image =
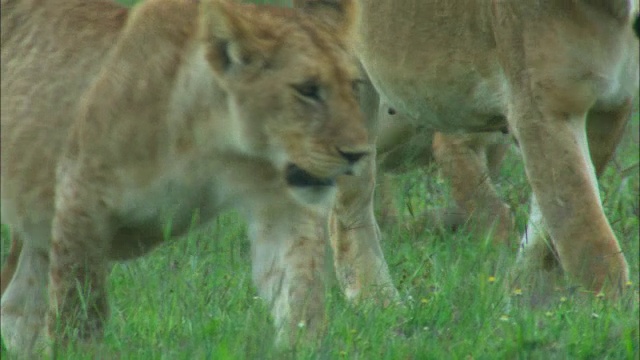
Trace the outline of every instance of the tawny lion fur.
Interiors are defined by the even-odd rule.
[[[500,197],[494,185],[499,177],[500,165],[512,142],[506,130],[465,134],[445,134],[422,126],[405,114],[399,113],[385,103],[381,103],[376,117],[378,122],[376,144],[377,170],[377,201],[381,209],[378,222],[381,226],[397,223],[401,218],[399,208],[394,200],[394,175],[419,167],[437,164],[443,178],[450,183],[453,200],[453,206],[440,209],[433,209],[417,215],[413,224],[418,225],[415,230],[428,226],[456,229],[466,224],[471,225],[469,229],[479,238],[491,237],[494,243],[507,246],[513,237],[513,218],[510,207]]]
[[[628,270],[624,255],[604,213],[598,190],[597,178],[613,154],[632,110],[632,101],[638,92],[638,41],[631,28],[638,9],[638,0],[451,1],[447,0],[335,0],[334,3],[357,3],[358,25],[355,51],[382,102],[413,119],[413,124],[451,134],[485,132],[507,126],[518,142],[533,192],[530,221],[522,242],[515,284],[533,301],[542,300],[566,278],[588,292],[601,292],[610,297],[618,297],[628,278]],[[332,242],[339,251],[335,256],[342,285],[348,295],[358,298],[372,288],[387,287],[390,280],[380,273],[373,277],[366,266],[383,264],[376,250],[379,237],[372,213],[373,171],[360,177],[343,179],[332,219]],[[477,186],[472,182],[465,182],[464,174],[488,172],[471,158],[445,149],[441,154],[450,160],[461,180],[460,186]],[[294,3],[313,15],[316,0],[299,0]],[[411,141],[410,133],[399,141]]]
[[[195,223],[206,222],[227,208],[236,208],[248,218],[253,261],[253,277],[260,294],[271,307],[279,340],[289,341],[302,322],[310,334],[319,331],[323,323],[323,266],[328,215],[336,193],[331,181],[343,174],[358,173],[362,158],[373,150],[355,92],[362,75],[348,45],[354,14],[328,25],[294,10],[241,5],[222,0],[148,0],[131,10],[105,0],[2,0],[2,222],[10,225],[14,245],[2,276],[1,324],[3,341],[11,353],[28,358],[47,348],[49,340],[65,343],[74,332],[80,342],[99,338],[109,314],[106,283],[110,262],[144,255],[166,238],[181,236]]]

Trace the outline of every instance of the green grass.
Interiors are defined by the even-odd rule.
[[[59,359],[343,359],[639,359],[638,297],[639,251],[639,202],[638,145],[639,121],[636,113],[617,155],[601,179],[601,189],[606,213],[614,228],[630,266],[632,288],[622,301],[613,304],[597,298],[590,303],[575,304],[572,298],[562,299],[541,310],[520,308],[507,312],[506,272],[512,267],[517,241],[514,237],[512,249],[497,249],[487,241],[472,238],[464,231],[456,233],[428,229],[418,232],[400,223],[385,229],[383,248],[395,282],[407,304],[406,308],[382,309],[371,305],[353,306],[345,301],[335,283],[327,290],[328,329],[317,347],[300,345],[285,351],[273,348],[274,331],[265,303],[257,298],[250,274],[249,246],[242,219],[234,214],[227,214],[217,219],[212,226],[165,245],[148,256],[135,261],[115,265],[110,278],[112,313],[103,344],[88,352],[71,350],[59,355]],[[447,186],[430,170],[417,170],[398,179],[397,198],[404,206],[404,221],[410,224],[412,216],[427,208],[443,207],[449,202]],[[503,164],[499,190],[515,212],[518,230],[522,232],[526,223],[529,191],[520,160],[512,152]],[[4,261],[8,247],[7,230],[3,226],[0,261]],[[0,358],[8,358],[3,348]]]
[[[273,328],[265,304],[257,297],[250,276],[249,247],[242,218],[230,213],[217,219],[211,227],[167,244],[148,256],[135,261],[115,265],[110,278],[112,313],[103,345],[89,353],[70,351],[59,356],[63,359],[114,358],[135,359],[407,359],[639,359],[638,323],[638,225],[638,118],[636,114],[612,164],[602,178],[602,195],[606,210],[630,265],[633,288],[622,302],[611,304],[596,298],[589,304],[576,304],[571,297],[540,310],[521,308],[507,312],[506,272],[513,264],[513,249],[497,249],[488,242],[472,238],[464,232],[455,233],[428,230],[418,233],[401,224],[386,229],[383,247],[396,284],[408,305],[405,309],[382,309],[370,305],[352,306],[344,300],[334,283],[327,292],[328,330],[317,347],[301,346],[285,351],[273,348]],[[446,186],[428,169],[400,177],[397,188],[398,199],[404,204],[407,218],[425,208],[444,206],[448,201]],[[515,154],[510,154],[502,169],[500,191],[515,210],[520,232],[526,223],[528,190],[520,161]],[[1,246],[4,260],[9,243],[4,235]]]

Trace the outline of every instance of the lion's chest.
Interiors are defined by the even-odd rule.
[[[182,158],[170,165],[167,161],[161,173],[156,171],[150,181],[134,181],[135,176],[128,175],[123,182],[128,184],[120,194],[119,201],[114,202],[117,225],[119,230],[119,239],[114,239],[114,242],[130,248],[129,242],[153,245],[168,238],[180,236],[212,220],[221,213],[229,209],[234,208],[244,211],[260,198],[260,194],[279,191],[282,181],[275,181],[272,171],[258,171],[262,165],[251,160],[206,158],[196,157],[191,159]]]
[[[180,177],[163,177],[146,186],[133,188],[123,192],[120,206],[117,210],[117,217],[121,227],[133,230],[148,231],[152,227],[154,233],[161,231],[164,236],[177,236],[185,233],[191,227],[215,217],[220,210],[221,206],[219,196],[215,190],[215,181],[188,181]]]
[[[215,189],[219,188],[212,163],[203,163],[200,159],[182,158],[164,159],[159,166],[149,166],[148,170],[139,166],[134,169],[122,169],[118,175],[119,181],[123,186],[117,200],[113,202],[113,211],[117,227],[138,238],[142,241],[156,242],[158,237],[170,237],[182,235],[196,225],[214,218],[221,210],[223,205],[220,193]]]

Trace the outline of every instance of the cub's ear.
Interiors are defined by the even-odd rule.
[[[266,63],[277,45],[277,38],[269,28],[263,25],[256,15],[255,10],[228,0],[201,0],[200,9],[200,35],[207,45],[207,58],[215,72],[221,75],[232,72],[236,72],[248,66],[261,66]]]
[[[339,36],[343,38],[349,38],[353,35],[358,15],[356,0],[293,0],[293,6],[302,9],[303,12],[307,13],[329,25],[337,29]]]

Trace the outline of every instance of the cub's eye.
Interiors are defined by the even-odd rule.
[[[304,83],[293,85],[293,87],[299,96],[310,100],[317,101],[322,101],[321,92],[321,88],[317,81],[313,80],[309,80]]]

